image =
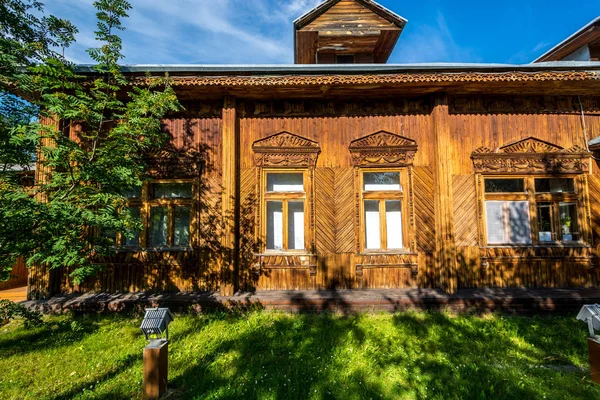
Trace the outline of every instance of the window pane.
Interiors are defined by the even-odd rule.
[[[190,219],[191,211],[190,207],[175,207],[174,212],[174,227],[173,225],[174,233],[174,246],[189,246],[190,236]]]
[[[552,227],[551,204],[539,204],[538,207],[539,233],[539,242],[546,242],[553,241]]]
[[[577,216],[576,205],[572,203],[561,203],[559,206],[560,220],[562,232],[562,241],[568,241],[579,240],[579,236],[577,220]]]
[[[535,179],[535,188],[536,192],[543,193],[555,193],[570,192],[574,192],[574,183],[572,178],[545,178],[541,179]]]
[[[508,206],[509,226],[509,242],[521,244],[531,243],[531,233],[529,211],[529,202],[525,201],[510,201],[506,202]]]
[[[303,177],[303,173],[268,173],[267,176],[267,192],[304,192]]]
[[[137,187],[136,187],[128,189],[123,192],[123,196],[127,198],[140,198],[141,196],[141,186]]]
[[[152,197],[156,199],[165,198],[192,198],[192,184],[184,183],[178,183],[174,184],[152,184]]]
[[[403,248],[402,228],[401,205],[401,201],[385,201],[386,213],[386,221],[387,243],[387,249],[399,249]]]
[[[159,247],[167,245],[168,223],[168,207],[151,207],[150,224],[150,247]]]
[[[137,232],[134,237],[130,239],[126,237],[124,239],[124,245],[127,246],[139,246],[139,237],[140,233],[138,232]],[[140,218],[140,208],[138,207],[129,207],[129,211],[130,211],[133,217],[139,220]]]
[[[267,201],[267,231],[266,233],[267,249],[272,250],[283,250],[283,222],[282,201]]]
[[[381,249],[380,227],[379,200],[367,200],[364,202],[365,214],[365,227],[366,249]]]
[[[485,179],[485,193],[501,193],[524,192],[524,179]]]
[[[400,172],[366,172],[363,174],[364,186],[364,191],[373,191],[394,190],[396,191],[401,190],[400,181]]]
[[[487,235],[487,242],[490,244],[500,244],[506,242],[505,238],[504,209],[504,202],[496,201],[486,201],[486,213]]]
[[[305,248],[304,243],[304,201],[288,201],[288,248],[299,250]]]
[[[111,246],[112,245],[116,244],[116,239],[117,235],[116,231],[112,230],[102,230],[101,234],[104,238],[109,240],[111,242]]]

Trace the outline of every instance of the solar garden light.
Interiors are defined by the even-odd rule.
[[[151,399],[157,399],[165,393],[167,389],[168,375],[168,325],[175,319],[168,308],[147,308],[140,328],[144,334],[149,344],[143,348],[143,387],[146,398]]]
[[[579,312],[576,318],[579,320],[587,323],[589,331],[588,344],[588,354],[590,365],[591,377],[593,382],[600,384],[600,336],[595,335],[595,330],[600,330],[600,305],[596,304],[592,305],[584,305]]]

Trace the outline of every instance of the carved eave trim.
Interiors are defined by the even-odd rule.
[[[405,166],[412,165],[418,148],[418,146],[414,140],[385,131],[379,131],[355,140],[349,145],[349,150],[351,154],[351,158],[353,166]]]
[[[356,75],[298,75],[276,76],[206,76],[202,77],[196,76],[173,76],[169,78],[169,83],[174,86],[202,86],[206,87],[213,86],[231,87],[248,86],[304,86],[376,84],[437,83],[454,82],[475,83],[498,82],[542,82],[565,81],[595,81],[600,80],[600,73],[593,71],[551,71],[531,72],[509,71],[510,72],[488,73],[469,72],[451,73],[440,72],[430,73],[366,74]],[[151,82],[155,82],[158,77],[133,77],[131,81],[133,85],[144,86]]]
[[[475,150],[471,155],[474,167],[476,173],[496,174],[513,173],[585,173],[589,171],[589,159],[592,154],[579,146],[574,146],[568,149],[533,137],[529,137],[501,146],[495,152],[487,147],[481,147]]]
[[[320,150],[318,143],[312,140],[284,131],[254,142],[253,147],[255,165],[259,167],[315,167]]]

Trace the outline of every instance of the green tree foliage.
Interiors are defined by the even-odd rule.
[[[31,143],[40,153],[38,165],[48,172],[44,180],[39,180],[33,190],[19,187],[8,179],[0,179],[0,266],[6,278],[16,257],[26,257],[28,266],[39,264],[52,268],[70,267],[76,283],[96,273],[99,268],[98,258],[115,254],[115,244],[102,232],[120,232],[131,238],[141,227],[140,222],[128,212],[123,194],[142,184],[145,155],[163,146],[168,138],[161,128],[161,119],[170,112],[178,111],[180,106],[167,78],[153,80],[145,87],[133,86],[123,74],[118,63],[123,58],[121,40],[118,34],[124,28],[121,22],[131,7],[126,0],[99,0],[94,3],[97,10],[96,38],[102,45],[87,51],[96,64],[94,74],[82,75],[54,49],[71,44],[75,30],[68,22],[52,17],[39,19],[31,15],[31,10],[40,8],[39,3],[11,0],[12,8],[0,8],[0,25],[14,23],[12,30],[1,30],[4,41],[19,40],[27,44],[30,37],[37,38],[39,51],[34,51],[26,44],[13,56],[8,56],[6,71],[14,71],[1,77],[5,89],[13,96],[24,93],[42,118],[62,121],[57,126],[44,125],[28,116],[9,124],[9,142],[24,154],[31,153]],[[23,65],[28,66],[23,74]]]

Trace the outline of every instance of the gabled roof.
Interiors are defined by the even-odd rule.
[[[599,16],[570,36],[533,61],[533,63],[552,61],[558,61],[563,59],[583,46],[587,45],[597,40],[600,40],[600,16]]]
[[[382,17],[395,24],[401,29],[406,25],[407,21],[406,19],[386,8],[371,0],[353,0]],[[326,0],[316,7],[294,21],[294,26],[296,30],[300,29],[314,21],[317,18],[322,15],[341,0]]]

